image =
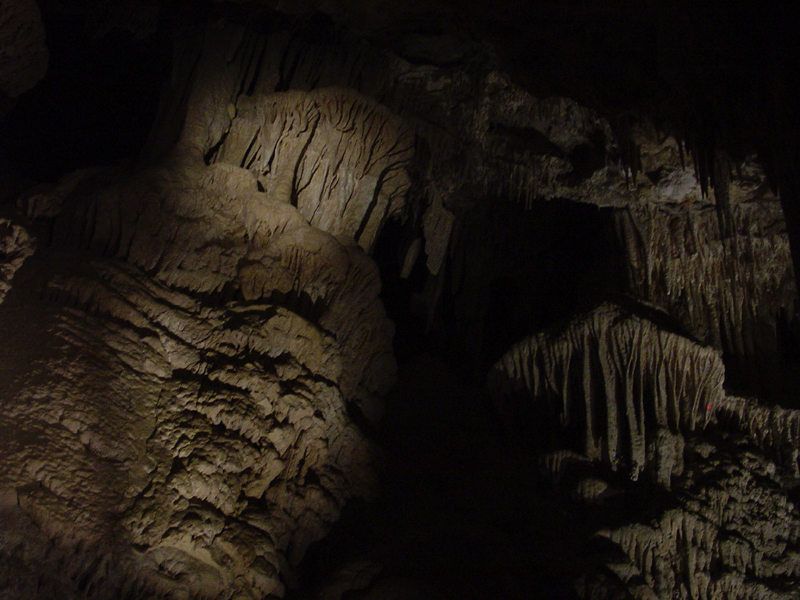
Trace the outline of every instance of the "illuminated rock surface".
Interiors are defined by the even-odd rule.
[[[628,13],[609,0],[590,7],[547,2],[226,2],[6,2],[0,3],[0,580],[0,599],[276,598],[329,600],[487,598],[796,598],[800,592],[800,317],[792,266],[800,263],[797,88],[791,49],[797,45],[793,11],[656,3]]]

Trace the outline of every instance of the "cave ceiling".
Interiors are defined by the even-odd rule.
[[[0,599],[399,599],[403,598],[790,599],[800,595],[800,315],[794,274],[800,266],[800,86],[796,71],[798,10],[784,3],[335,0],[192,1],[0,0],[0,532]]]

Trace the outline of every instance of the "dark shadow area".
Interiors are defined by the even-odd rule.
[[[50,58],[47,75],[39,84],[21,97],[2,123],[0,134],[1,153],[23,177],[36,182],[55,182],[66,173],[82,168],[110,165],[126,160],[136,160],[144,144],[157,109],[162,83],[169,72],[172,50],[166,31],[158,30],[141,37],[127,30],[117,28],[98,33],[98,23],[89,23],[90,15],[42,10]]]
[[[511,345],[527,335],[565,319],[575,312],[588,309],[610,295],[621,295],[623,288],[622,257],[614,236],[613,210],[566,200],[539,201],[526,208],[523,204],[503,198],[486,199],[464,216],[452,238],[445,263],[437,276],[430,275],[425,266],[426,255],[423,248],[408,277],[401,278],[402,265],[414,235],[410,225],[391,220],[386,224],[377,241],[373,255],[381,271],[383,300],[390,318],[396,323],[395,352],[400,363],[420,352],[432,352],[462,369],[477,385],[481,385],[488,369]],[[443,291],[438,298],[432,293],[439,285]]]
[[[576,598],[572,585],[578,562],[552,561],[553,556],[579,555],[583,565],[592,551],[582,527],[569,522],[559,507],[558,498],[539,480],[535,463],[506,440],[498,422],[493,416],[483,389],[463,382],[459,375],[438,358],[425,354],[401,366],[398,384],[389,399],[389,410],[381,430],[379,440],[387,455],[380,499],[370,504],[358,503],[348,507],[330,535],[310,548],[300,572],[301,587],[295,598],[311,598],[332,580],[332,575],[357,565],[375,570],[364,590],[377,589],[381,581],[428,582],[427,594],[412,597],[452,599],[507,598]]]
[[[421,232],[415,232],[409,224],[394,219],[386,222],[376,240],[372,255],[380,270],[382,287],[381,298],[389,316],[395,323],[394,350],[397,360],[402,362],[437,343],[427,332],[427,307],[420,296],[424,291],[429,275],[425,262],[424,247],[420,252],[407,278],[402,278],[402,270],[406,255],[416,235],[421,237]]]
[[[622,290],[620,259],[613,237],[612,211],[587,204],[558,200],[534,203],[529,211],[522,204],[501,200],[486,203],[465,218],[459,238],[460,244],[454,250],[453,268],[446,273],[448,280],[437,317],[440,321],[442,336],[457,358],[482,381],[487,370],[511,345],[527,335],[561,321],[576,311],[588,309],[609,294]]]

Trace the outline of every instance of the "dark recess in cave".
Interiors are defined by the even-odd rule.
[[[619,297],[623,289],[619,250],[613,237],[612,210],[566,200],[536,202],[529,208],[518,202],[504,198],[486,198],[480,205],[463,215],[462,243],[448,250],[466,263],[479,264],[478,271],[443,272],[439,275],[446,278],[445,291],[437,306],[425,293],[427,274],[424,250],[420,254],[408,279],[401,279],[400,272],[413,232],[399,221],[389,221],[380,234],[373,255],[381,270],[383,299],[390,317],[397,326],[394,345],[398,360],[402,362],[420,352],[431,352],[449,361],[477,384],[482,382],[488,369],[509,346],[528,333],[547,327],[610,296]]]
[[[412,241],[411,237],[414,233],[408,226],[396,218],[385,223],[376,241],[372,256],[380,268],[382,287],[381,296],[389,316],[397,324],[393,344],[396,356],[401,362],[436,343],[428,334],[426,323],[426,307],[420,295],[424,290],[428,274],[425,264],[424,251],[420,253],[408,278],[402,279],[401,273],[406,251]]]
[[[172,50],[168,32],[160,29],[141,37],[118,27],[103,31],[85,14],[42,9],[50,56],[47,74],[39,84],[22,96],[0,125],[0,140],[3,155],[22,176],[33,182],[53,183],[65,174],[77,169],[112,165],[138,159],[156,113],[163,82],[169,73]]]

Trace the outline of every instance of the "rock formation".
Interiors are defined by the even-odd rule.
[[[591,460],[599,460],[615,470],[624,469],[634,481],[648,467],[660,473],[659,479],[669,485],[669,467],[663,478],[664,465],[653,462],[653,458],[680,464],[683,448],[666,448],[671,442],[671,434],[702,429],[723,397],[722,385],[724,366],[715,353],[676,334],[661,330],[649,322],[609,306],[603,306],[571,324],[560,334],[542,333],[527,339],[512,348],[490,372],[490,388],[501,404],[499,409],[513,423],[528,411],[531,424],[559,444],[577,437],[577,450]]]
[[[651,482],[669,489],[672,503],[652,506],[648,519],[601,529],[595,535],[612,543],[618,554],[607,549],[606,567],[616,576],[613,585],[602,572],[588,572],[577,587],[581,598],[614,597],[616,586],[637,598],[677,597],[682,598],[790,598],[797,590],[786,582],[800,574],[800,514],[788,495],[798,474],[797,447],[799,412],[758,406],[754,401],[727,396],[723,390],[724,368],[716,352],[613,306],[603,306],[569,324],[561,331],[539,333],[514,346],[490,372],[490,385],[504,415],[535,442],[546,474],[559,485],[572,485],[571,498],[590,504],[610,503],[626,489],[613,486],[603,465],[635,481],[645,472]],[[776,511],[781,515],[778,525],[772,519]]]
[[[282,596],[309,544],[325,534],[348,498],[374,496],[378,452],[350,416],[375,423],[381,414],[381,399],[393,381],[392,328],[377,297],[381,286],[376,267],[353,240],[369,245],[390,208],[392,171],[409,157],[392,142],[384,147],[391,116],[351,95],[333,91],[315,95],[295,93],[291,100],[316,112],[318,147],[277,127],[263,138],[283,147],[271,180],[261,179],[239,165],[204,163],[188,142],[179,144],[164,165],[135,170],[95,169],[74,174],[52,189],[20,200],[31,230],[4,221],[3,286],[12,289],[2,304],[4,331],[13,351],[3,357],[4,487],[9,518],[20,522],[26,514],[68,557],[72,549],[112,557],[75,566],[76,594],[141,587],[159,594],[222,598]],[[318,169],[310,161],[344,133],[350,136],[319,190],[307,181]],[[286,95],[251,103],[265,126],[275,121],[269,114]],[[236,154],[236,124],[220,158]],[[16,549],[21,561],[44,550],[23,544]],[[299,131],[288,104],[285,129]],[[362,128],[365,112],[373,114],[377,129]],[[33,594],[39,580],[34,577],[20,594]],[[365,183],[353,189],[357,168]],[[32,319],[39,324],[33,333],[24,324]]]
[[[90,191],[67,198],[47,240],[47,226],[41,228],[40,251],[15,272],[14,286],[2,305],[4,329],[17,350],[4,358],[4,485],[10,499],[60,543],[114,552],[113,576],[144,582],[158,589],[219,598],[279,595],[309,543],[323,534],[349,496],[374,494],[375,450],[348,417],[348,405],[373,420],[379,412],[377,396],[392,382],[391,329],[377,300],[378,276],[360,250],[343,246],[329,235],[306,224],[292,206],[268,199],[250,178],[231,169],[200,165],[191,178],[177,169],[140,173],[121,186],[105,186],[89,177],[75,186]],[[13,261],[26,250],[23,244],[7,256]],[[24,324],[33,317],[40,325],[33,333]]]
[[[658,306],[672,315],[699,340],[723,352],[729,372],[729,384],[752,393],[794,404],[793,373],[787,377],[786,350],[781,336],[793,336],[796,295],[788,239],[779,205],[764,184],[763,176],[750,163],[751,172],[738,181],[729,207],[732,231],[723,235],[717,203],[689,200],[689,205],[677,206],[673,203],[632,205],[616,213],[616,226],[627,266],[626,287],[634,297]]]
[[[397,598],[795,598],[800,592],[800,316],[793,270],[800,262],[797,123],[791,11],[655,4],[622,14],[621,3],[483,2],[193,2],[27,0],[0,4],[0,548],[1,599],[277,598],[327,600]]]

